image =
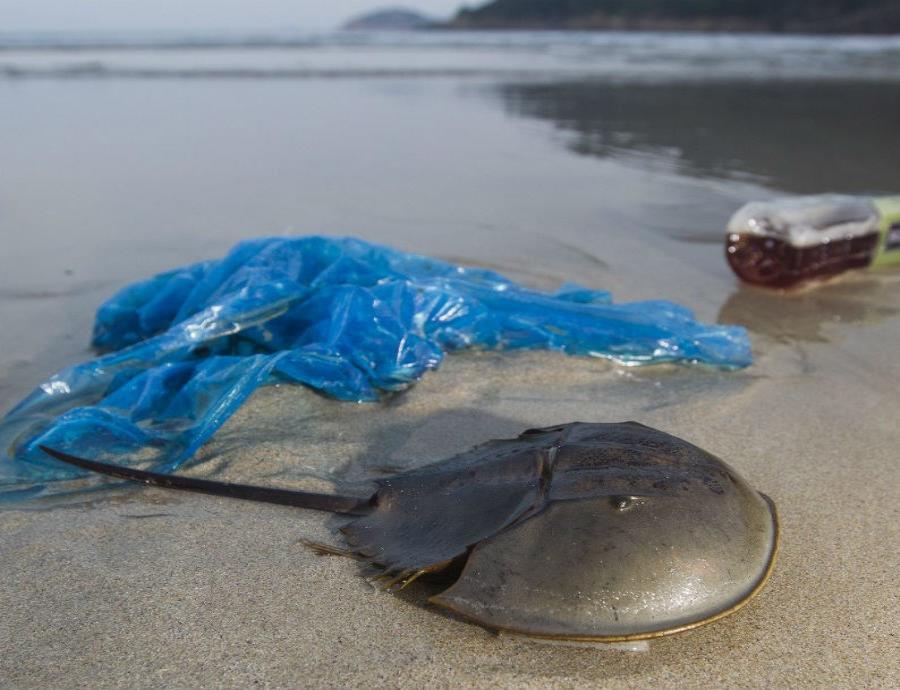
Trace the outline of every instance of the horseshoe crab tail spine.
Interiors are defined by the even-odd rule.
[[[316,493],[221,482],[196,478],[164,474],[123,466],[109,464],[81,458],[44,446],[40,446],[42,451],[62,462],[101,474],[155,486],[247,500],[277,504],[351,515],[363,515],[371,511],[371,501],[369,497],[358,497]]]

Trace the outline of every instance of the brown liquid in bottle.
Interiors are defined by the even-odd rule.
[[[830,277],[850,269],[868,266],[874,257],[879,238],[877,231],[857,237],[831,241],[808,247],[796,247],[778,238],[750,234],[732,233],[726,237],[726,259],[733,270],[741,279],[754,284],[772,287],[789,287],[807,280]]]

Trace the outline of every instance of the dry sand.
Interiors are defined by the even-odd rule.
[[[203,452],[207,461],[196,473],[289,486],[318,486],[315,473],[329,470],[352,480],[384,466],[405,467],[439,459],[486,439],[560,421],[636,419],[681,436],[721,456],[778,503],[783,525],[782,550],[773,578],[762,594],[737,614],[700,629],[652,642],[650,652],[636,653],[599,648],[550,646],[486,631],[425,604],[429,585],[416,586],[400,597],[374,590],[354,561],[312,555],[297,539],[330,539],[333,517],[298,510],[135,487],[59,501],[45,510],[10,510],[0,513],[0,567],[3,571],[0,678],[5,687],[534,687],[891,687],[898,679],[898,485],[897,364],[898,320],[886,317],[868,322],[865,340],[846,331],[832,343],[781,344],[767,335],[757,365],[737,374],[669,367],[627,369],[604,362],[543,353],[458,355],[410,391],[381,405],[340,404],[294,387],[267,388],[256,395]]]

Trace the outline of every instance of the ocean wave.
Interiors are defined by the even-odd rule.
[[[269,79],[396,78],[453,77],[527,75],[527,71],[451,68],[422,69],[406,68],[366,69],[340,68],[308,69],[236,67],[220,68],[133,68],[97,63],[81,63],[57,67],[27,67],[0,64],[0,78],[17,79],[171,79],[179,80],[206,79],[264,80]]]
[[[0,35],[0,79],[290,79],[335,78],[505,77],[566,74],[610,78],[739,78],[760,79],[801,78],[900,81],[900,36],[769,36],[745,34],[682,34],[606,32],[429,32],[404,33],[264,34],[220,35]]]
[[[130,32],[118,33],[20,33],[0,32],[0,50],[13,51],[33,50],[38,51],[118,50],[261,49],[373,46],[382,47],[487,48],[543,48],[555,46],[592,46],[596,47],[674,45],[689,49],[726,48],[730,46],[755,49],[816,51],[824,48],[841,52],[864,53],[900,50],[900,36],[839,35],[835,36],[745,33],[710,33],[622,31],[434,31],[362,32],[358,31],[314,32],[285,31],[238,33]]]

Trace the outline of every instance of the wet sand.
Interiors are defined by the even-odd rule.
[[[897,405],[895,388],[860,360],[871,355],[871,345],[852,343],[840,354],[821,344],[811,345],[805,356],[763,356],[755,371],[733,375],[668,369],[625,371],[604,362],[536,355],[461,355],[390,405],[337,404],[289,386],[263,390],[204,450],[201,474],[287,486],[323,487],[299,472],[333,471],[336,460],[346,478],[359,478],[362,468],[405,467],[448,456],[480,441],[563,420],[638,420],[684,437],[720,455],[778,503],[783,531],[780,559],[767,589],[737,614],[697,630],[652,642],[648,653],[632,653],[592,647],[558,647],[496,635],[427,605],[425,599],[436,587],[416,584],[400,597],[374,590],[355,561],[315,556],[297,541],[301,538],[333,541],[334,518],[296,510],[138,488],[118,491],[39,512],[7,511],[0,514],[3,543],[3,635],[6,650],[0,669],[8,687],[288,686],[573,687],[772,687],[889,687],[896,676],[897,547],[896,450],[900,433],[883,411]],[[897,324],[875,328],[884,338],[897,338]]]
[[[602,83],[571,83],[554,90],[483,79],[233,82],[0,83],[14,94],[1,139],[13,165],[0,168],[0,409],[5,410],[49,372],[84,357],[95,304],[118,285],[177,264],[222,253],[244,235],[329,231],[488,267],[547,289],[566,281],[611,289],[618,300],[669,298],[695,308],[701,320],[747,324],[757,362],[740,373],[697,368],[622,368],[602,361],[546,353],[467,353],[455,356],[411,390],[376,405],[339,404],[300,388],[279,386],[260,391],[203,450],[190,473],[241,481],[325,488],[325,475],[352,480],[453,455],[485,440],[571,420],[636,420],[676,434],[722,457],[778,504],[783,541],[775,573],[765,591],[735,616],[654,643],[642,654],[593,647],[560,647],[500,636],[427,606],[433,586],[422,582],[398,596],[375,591],[356,562],[314,556],[299,539],[332,540],[333,517],[269,506],[133,487],[14,505],[0,510],[0,687],[892,687],[897,678],[900,276],[895,271],[853,275],[821,288],[784,296],[738,287],[721,258],[721,226],[742,200],[784,191],[806,191],[819,150],[812,144],[773,150],[772,155],[742,163],[739,145],[734,155],[709,158],[742,131],[682,139],[685,130],[621,115],[632,95],[637,113],[653,95],[611,91],[603,98]],[[852,173],[869,160],[887,189],[900,187],[876,142],[841,148],[846,172],[828,169],[828,185],[853,191],[881,191]],[[800,132],[815,116],[774,92],[771,124]],[[895,108],[897,86],[882,85],[885,108]],[[716,97],[688,92],[678,108]],[[806,164],[781,165],[779,151]],[[740,102],[734,85],[719,100]]]

